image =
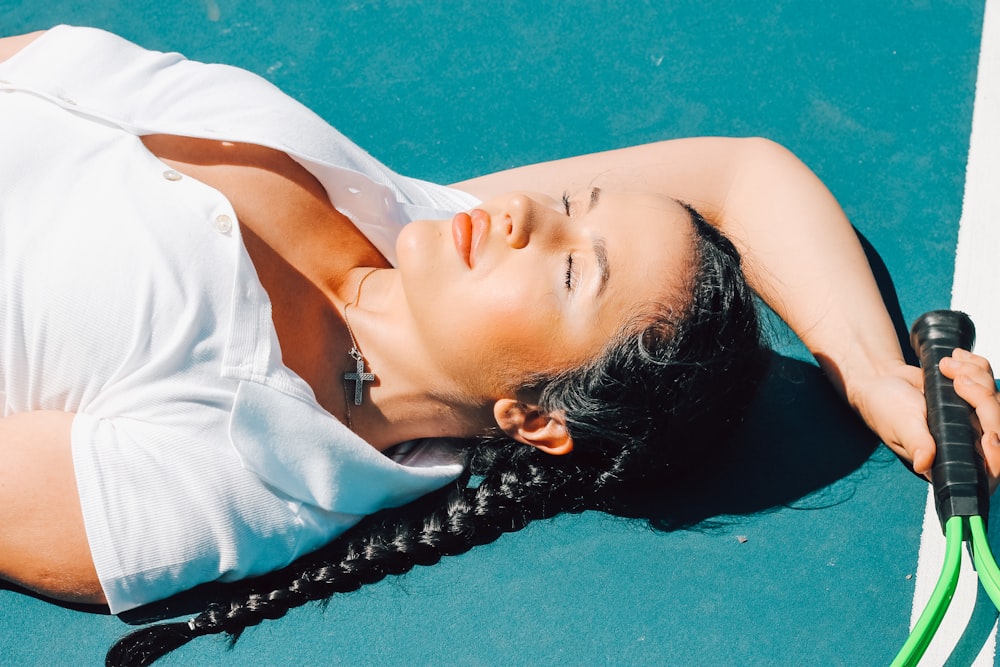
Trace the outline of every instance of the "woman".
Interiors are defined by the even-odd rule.
[[[762,371],[757,322],[734,247],[705,220],[712,220],[746,256],[750,285],[800,334],[846,397],[887,443],[926,472],[934,452],[923,418],[918,373],[906,366],[854,233],[822,184],[794,156],[763,140],[700,139],[670,142],[519,169],[443,188],[394,175],[306,111],[247,73],[144,51],[104,33],[63,27],[0,42],[5,144],[5,197],[0,229],[3,257],[3,469],[0,563],[2,577],[57,599],[107,603],[116,613],[204,582],[262,575],[318,548],[368,513],[404,504],[452,483],[463,468],[434,445],[396,453],[406,466],[375,453],[418,438],[492,436],[466,449],[469,469],[484,477],[475,489],[456,484],[360,529],[356,540],[335,544],[224,607],[214,607],[190,623],[138,637],[140,661],[200,634],[238,630],[289,608],[470,547],[543,515],[590,508],[627,510],[650,482],[708,455],[725,430],[722,415],[738,416]],[[1000,423],[989,367],[968,355],[947,366],[977,410],[990,447]],[[135,538],[149,524],[157,529],[139,549]],[[987,450],[991,474],[1000,461]]]

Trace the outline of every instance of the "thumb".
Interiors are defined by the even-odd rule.
[[[936,443],[924,424],[923,428],[915,427],[909,433],[903,434],[901,446],[910,455],[914,472],[921,475],[928,475],[933,465],[936,451]]]

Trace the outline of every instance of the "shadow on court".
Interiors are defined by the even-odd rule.
[[[817,366],[795,359],[773,355],[769,374],[747,420],[735,435],[733,443],[715,466],[688,484],[660,508],[650,507],[649,518],[665,530],[727,523],[726,517],[750,515],[790,505],[838,481],[860,467],[871,455],[880,442],[834,391]]]
[[[726,517],[746,516],[790,505],[836,482],[860,467],[871,455],[880,441],[836,393],[822,371],[814,364],[773,353],[769,373],[748,413],[748,418],[735,435],[730,448],[719,455],[718,465],[703,471],[682,488],[662,499],[659,506],[652,502],[646,517],[656,526],[668,530],[701,526],[705,528],[727,523]],[[883,259],[865,236],[856,231],[893,324],[906,362],[917,365],[916,357],[909,345],[908,326],[902,313],[894,284]]]

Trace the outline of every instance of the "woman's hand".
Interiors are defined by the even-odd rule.
[[[910,462],[915,472],[929,478],[936,447],[927,425],[926,405],[923,393],[922,370],[901,363],[887,371],[873,376],[858,387],[851,401],[866,422],[894,452],[904,460]],[[997,391],[990,364],[982,357],[963,350],[956,350],[951,357],[944,358],[940,364],[941,373],[953,381],[956,393],[973,407],[975,426],[982,432],[978,447],[985,460],[991,491],[996,488],[1000,474],[1000,395]]]
[[[928,429],[926,405],[923,390],[922,369],[901,362],[882,373],[872,375],[867,381],[857,384],[848,399],[868,425],[897,456],[909,463],[917,474],[929,477],[935,454],[935,442]]]

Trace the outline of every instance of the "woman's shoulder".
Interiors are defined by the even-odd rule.
[[[47,32],[43,30],[9,37],[0,38],[0,63],[9,59]]]

